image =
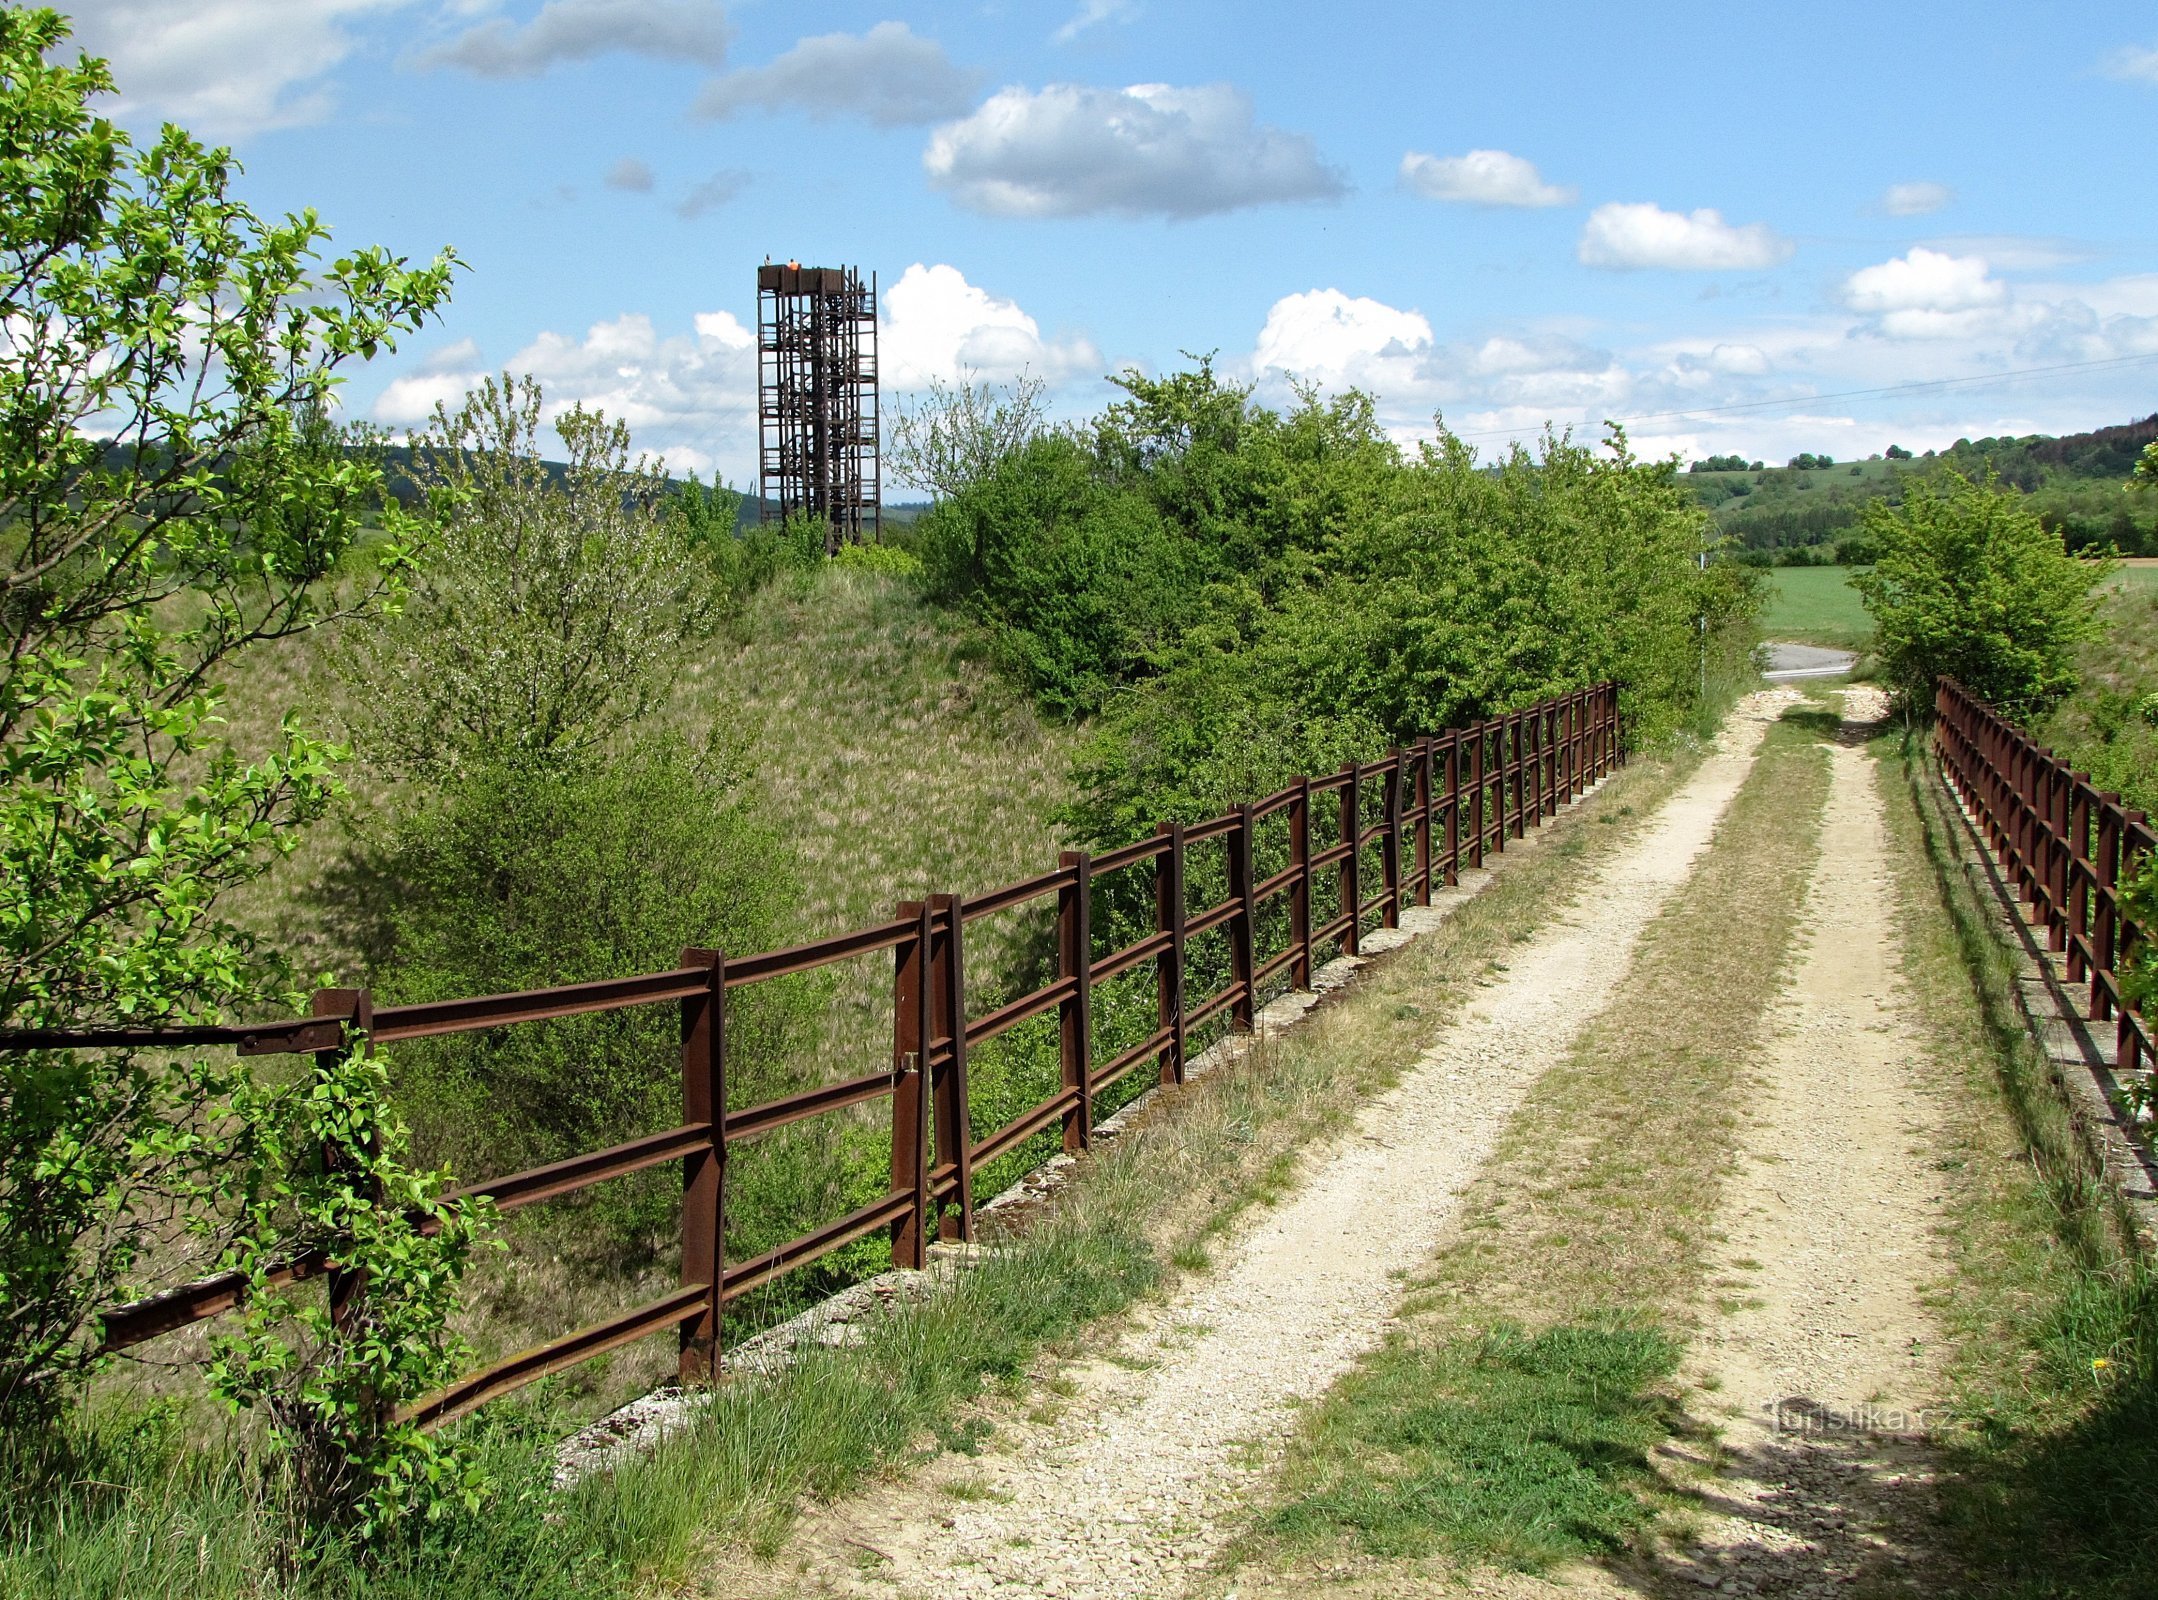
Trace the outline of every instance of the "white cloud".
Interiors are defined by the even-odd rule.
[[[953,265],[915,263],[884,290],[878,356],[887,387],[900,392],[925,387],[932,379],[951,383],[962,377],[1005,381],[1025,371],[1053,385],[1071,377],[1099,372],[1104,364],[1097,350],[1084,337],[1044,341],[1037,321],[1014,301],[998,298],[970,282]]]
[[[751,183],[751,173],[740,169],[722,169],[691,188],[675,208],[677,214],[686,220],[692,220],[728,203],[740,195]]]
[[[1069,44],[1087,30],[1110,21],[1127,21],[1136,16],[1139,8],[1134,0],[1081,0],[1078,11],[1051,35],[1054,43]]]
[[[610,168],[604,180],[607,187],[628,192],[650,193],[655,185],[655,176],[649,164],[635,157],[623,157]]]
[[[1352,297],[1337,289],[1327,288],[1292,294],[1275,301],[1257,338],[1251,364],[1255,374],[1291,377],[1327,388],[1360,387],[1388,395],[1417,382],[1419,355],[1430,350],[1434,337],[1429,323],[1419,312],[1400,310],[1368,297]]]
[[[1578,197],[1578,190],[1546,183],[1533,163],[1522,157],[1494,149],[1475,149],[1462,156],[1442,157],[1411,151],[1403,156],[1399,171],[1401,185],[1428,199],[1504,207],[1543,207],[1570,204]]]
[[[1879,209],[1892,216],[1912,216],[1929,214],[1942,210],[1954,201],[1954,191],[1946,185],[1934,182],[1917,181],[1892,184],[1883,194],[1879,202]]]
[[[547,416],[553,418],[579,402],[628,423],[639,449],[664,455],[671,472],[723,470],[738,483],[754,480],[756,456],[756,355],[753,337],[730,312],[698,313],[689,333],[663,337],[646,314],[632,313],[591,325],[581,337],[545,331],[501,365],[511,373],[531,373],[543,386]],[[375,421],[406,429],[424,424],[437,401],[452,406],[490,370],[467,340],[390,383],[373,404]]]
[[[717,0],[551,0],[522,28],[506,18],[491,18],[419,56],[421,66],[455,66],[485,77],[510,78],[537,76],[557,64],[586,60],[611,52],[636,54],[664,61],[684,61],[714,68],[722,66],[732,30]]]
[[[1876,319],[1881,332],[1894,339],[1959,337],[1977,331],[2009,298],[2008,286],[1991,276],[1988,263],[1982,257],[1949,255],[1919,246],[1904,255],[1851,274],[1844,287],[1843,300],[1851,310]]]
[[[1146,83],[1119,90],[1063,85],[1003,89],[968,117],[935,130],[922,158],[931,181],[969,209],[993,215],[1035,217],[1103,214],[1192,218],[1266,203],[1335,198],[1347,191],[1345,177],[1323,161],[1309,137],[1256,123],[1249,97],[1227,84],[1188,88]]]
[[[2122,80],[2158,84],[2158,47],[2140,46],[2124,46],[2111,53],[2103,65],[2107,76]]]
[[[1689,214],[1666,211],[1652,203],[1611,203],[1599,206],[1590,216],[1578,245],[1578,258],[1586,265],[1617,269],[1723,270],[1747,271],[1765,269],[1787,259],[1794,248],[1765,224],[1731,225],[1715,209],[1701,208]]]
[[[344,24],[362,16],[404,9],[411,0],[146,0],[75,0],[62,8],[72,15],[79,46],[110,61],[119,94],[117,115],[168,118],[207,138],[238,139],[260,131],[321,121],[333,109],[332,91],[320,81],[352,52],[356,42]]]
[[[695,114],[720,120],[747,108],[803,110],[816,119],[856,114],[885,127],[931,122],[963,113],[970,101],[979,76],[954,64],[938,42],[917,36],[902,22],[886,21],[860,36],[837,33],[805,38],[768,65],[732,72],[709,83],[696,99]]]

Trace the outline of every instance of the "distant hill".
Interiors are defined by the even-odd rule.
[[[2029,495],[2034,509],[2072,548],[2158,555],[2158,494],[2129,493],[2125,486],[2144,445],[2158,438],[2158,413],[2137,421],[2070,435],[1960,439],[1945,450],[1906,459],[1820,464],[1819,458],[1800,456],[1798,466],[1750,470],[1691,470],[1682,477],[1700,503],[1712,511],[1719,531],[1737,542],[1747,559],[1766,564],[1807,564],[1866,556],[1856,537],[1864,505],[1873,500],[1899,501],[1904,479],[1952,468],[1974,478],[1989,472]],[[1736,458],[1710,458],[1717,466]]]

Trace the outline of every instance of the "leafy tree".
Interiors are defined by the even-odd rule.
[[[577,405],[554,422],[567,465],[554,470],[541,455],[542,392],[536,380],[489,377],[454,413],[442,405],[414,449],[414,471],[427,490],[435,549],[396,619],[349,634],[340,661],[355,690],[355,723],[363,746],[399,773],[439,781],[475,762],[514,753],[542,763],[583,757],[651,710],[666,692],[688,641],[709,616],[714,595],[691,558],[686,519],[668,514],[676,498],[659,460],[631,455],[627,426]]]
[[[92,108],[113,86],[102,61],[60,61],[67,25],[51,10],[0,9],[0,454],[0,1028],[198,1023],[286,1001],[291,974],[223,913],[230,892],[258,877],[330,803],[338,752],[289,719],[266,751],[239,751],[220,735],[219,672],[247,647],[377,607],[397,593],[413,552],[413,525],[382,499],[379,465],[342,448],[325,418],[341,369],[374,356],[438,312],[455,265],[447,254],[419,268],[376,248],[320,262],[326,231],[312,212],[264,220],[232,196],[233,162],[171,126],[144,149]],[[98,1309],[135,1288],[148,1252],[177,1268],[273,1247],[284,1234],[246,1235],[244,1213],[271,1178],[276,1109],[237,1067],[149,1052],[43,1052],[0,1056],[0,1420],[47,1418],[96,1364]]]
[[[1874,547],[1875,565],[1852,579],[1875,623],[1877,657],[1884,678],[1909,706],[1930,706],[1935,678],[1950,674],[1991,703],[2027,715],[2039,714],[2075,688],[2074,646],[2094,633],[2094,589],[2106,568],[2072,558],[2017,493],[1991,478],[1976,482],[1949,468],[1937,480],[1911,479],[1897,508],[1877,501],[1865,507],[1861,534]]]
[[[1898,445],[1891,444],[1884,453],[1887,460],[1896,461],[1908,461],[1913,459],[1912,452]]]
[[[1024,373],[1006,387],[965,377],[953,384],[932,377],[927,393],[913,402],[894,405],[887,427],[885,463],[893,482],[927,491],[937,501],[951,498],[992,471],[1001,461],[1051,430],[1046,415],[1044,381]]]

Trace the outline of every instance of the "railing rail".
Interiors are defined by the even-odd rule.
[[[1097,856],[1065,851],[1056,870],[964,900],[942,893],[897,906],[894,920],[787,949],[742,956],[691,948],[676,969],[518,993],[375,1009],[366,991],[321,991],[311,1016],[242,1026],[0,1032],[0,1050],[230,1047],[243,1054],[331,1052],[658,1004],[679,1008],[682,1108],[680,1125],[458,1190],[510,1209],[557,1199],[671,1161],[682,1165],[681,1288],[632,1309],[491,1365],[401,1410],[400,1417],[433,1427],[517,1387],[670,1326],[678,1329],[682,1378],[708,1381],[718,1370],[726,1304],[879,1229],[890,1230],[895,1265],[922,1267],[931,1237],[972,1238],[977,1171],[1054,1126],[1071,1153],[1092,1145],[1096,1096],[1150,1059],[1164,1085],[1185,1080],[1188,1037],[1220,1015],[1248,1031],[1271,979],[1309,989],[1324,945],[1355,955],[1367,920],[1388,926],[1594,784],[1624,758],[1617,688],[1607,683],[1418,741],[1195,824],[1166,823],[1153,835]],[[727,997],[744,986],[890,950],[895,1000],[889,1064],[743,1110],[727,1108]],[[879,1100],[891,1102],[891,1184],[887,1193],[745,1262],[726,1261],[724,1180],[729,1150],[782,1126]],[[971,1019],[967,1014],[964,946],[970,923],[1037,900],[1054,901],[1058,970],[1047,983]],[[1059,1089],[995,1130],[976,1132],[967,1084],[968,1054],[1025,1021],[1056,1016]],[[226,1271],[105,1312],[102,1345],[115,1352],[235,1308],[247,1292],[243,1276]],[[1094,987],[1153,964],[1157,999],[1155,1031],[1097,1062]],[[1095,951],[1096,881],[1128,869],[1152,871],[1155,926],[1118,950]],[[274,1284],[327,1276],[336,1314],[348,1315],[363,1286],[319,1249],[298,1253],[269,1275]],[[1208,995],[1188,993],[1189,943],[1211,933],[1226,939],[1227,983]],[[1194,853],[1219,850],[1226,898],[1195,911],[1187,903],[1188,866]],[[1287,865],[1259,875],[1260,826],[1287,840]],[[1336,915],[1314,925],[1314,891],[1332,882]],[[1262,948],[1263,925],[1287,929],[1278,948]]]
[[[1978,824],[1986,843],[2035,921],[2045,928],[2050,950],[2063,955],[2069,982],[2089,984],[2089,1019],[2115,1022],[2118,1074],[2131,1074],[2155,1062],[2151,1023],[2126,1003],[2121,979],[2136,951],[2154,933],[2126,915],[2121,887],[2158,848],[2158,840],[2145,813],[2126,807],[2120,794],[2096,790],[2088,773],[2076,771],[1951,677],[1937,683],[1934,741],[1944,772]]]

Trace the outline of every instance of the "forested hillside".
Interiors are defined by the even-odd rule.
[[[1946,450],[1914,456],[1894,449],[1863,462],[1839,462],[1806,453],[1781,468],[1716,456],[1694,464],[1683,479],[1699,503],[1711,511],[1720,530],[1760,564],[1860,563],[1868,556],[1859,533],[1863,505],[1875,500],[1900,501],[1903,480],[1951,468],[1973,478],[1995,472],[2003,483],[2030,494],[2032,507],[2072,550],[2113,549],[2124,555],[2158,554],[2158,501],[2121,492],[2144,445],[2158,438],[2158,413],[2140,421],[2058,438],[2038,435],[1960,440]]]

